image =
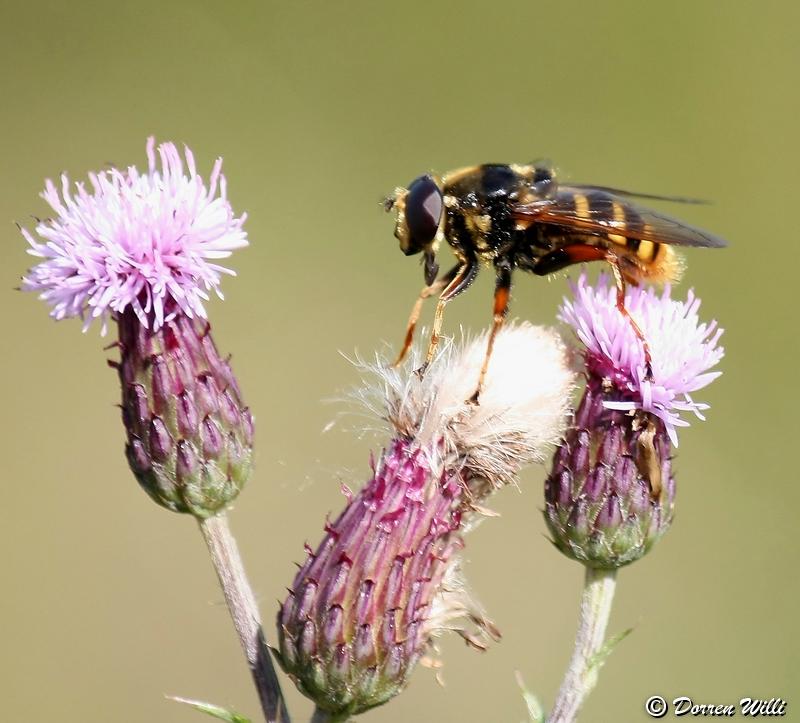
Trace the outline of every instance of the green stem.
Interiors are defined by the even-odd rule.
[[[269,650],[266,644],[254,595],[247,579],[236,542],[230,530],[226,516],[222,513],[206,519],[198,519],[198,523],[206,543],[244,652],[258,693],[265,719],[269,723],[291,723],[289,717]]]
[[[573,723],[584,701],[596,684],[601,663],[599,654],[603,648],[607,626],[610,616],[616,583],[616,570],[601,570],[587,567],[580,608],[578,628],[573,655],[547,723]]]

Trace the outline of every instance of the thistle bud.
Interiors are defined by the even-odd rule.
[[[638,322],[652,351],[651,373],[641,344],[628,320],[615,308],[615,289],[604,280],[593,289],[581,275],[572,301],[565,301],[560,317],[574,328],[584,346],[583,355],[587,384],[573,421],[555,455],[551,472],[545,484],[545,518],[556,546],[568,556],[594,568],[617,568],[641,558],[669,528],[674,514],[675,484],[672,467],[672,448],[677,445],[677,427],[688,425],[679,412],[692,410],[699,418],[707,406],[696,402],[688,395],[708,384],[720,374],[707,371],[721,359],[724,350],[717,345],[721,332],[714,323],[700,325],[697,313],[699,302],[690,291],[687,302],[671,300],[668,286],[660,297],[651,290],[631,289],[626,296],[626,306]]]
[[[662,420],[645,414],[631,414],[606,407],[604,402],[611,400],[597,380],[590,378],[571,427],[555,455],[552,470],[545,483],[545,517],[554,541],[561,551],[591,567],[614,568],[630,563],[644,555],[667,530],[673,518],[675,487],[671,464],[671,446]]]
[[[393,438],[365,486],[353,497],[334,523],[326,525],[324,539],[315,549],[307,548],[307,555],[279,611],[277,621],[281,663],[302,691],[321,709],[335,716],[354,715],[388,701],[407,685],[416,663],[431,654],[434,638],[448,630],[456,631],[474,647],[481,649],[499,634],[466,591],[459,570],[459,552],[472,520],[482,513],[480,504],[490,492],[513,480],[521,465],[543,459],[548,445],[561,435],[573,378],[565,362],[563,345],[554,333],[523,325],[510,327],[498,336],[479,407],[466,402],[475,390],[487,337],[483,336],[462,349],[449,348],[435,360],[422,381],[412,373],[390,368],[382,358],[367,370],[379,381],[359,394],[369,408],[388,420]]]
[[[479,624],[479,637],[471,638],[476,644],[492,630],[457,582],[456,554],[464,543],[459,532],[463,486],[458,476],[434,476],[423,450],[413,448],[408,441],[396,440],[382,457],[370,482],[354,497],[335,522],[326,526],[326,535],[315,551],[309,552],[278,615],[281,665],[296,680],[298,687],[322,709],[339,714],[356,714],[386,702],[404,687],[413,668],[427,650],[432,637],[457,622],[466,613]]]
[[[219,356],[207,322],[180,315],[165,323],[155,332],[142,325],[130,309],[119,318],[119,345],[122,361],[117,365],[122,389],[122,414],[128,440],[126,450],[130,466],[140,484],[155,501],[171,510],[205,517],[222,509],[235,498],[248,478],[251,470],[253,425],[249,410],[243,405],[237,383],[228,362]]]
[[[89,184],[76,183],[73,189],[65,174],[59,188],[48,179],[43,195],[56,216],[38,222],[34,233],[20,229],[30,247],[28,253],[43,259],[23,277],[22,289],[36,292],[50,305],[53,318],[80,317],[86,330],[94,320],[101,320],[104,335],[109,319],[118,323],[121,361],[111,363],[119,369],[128,461],[138,480],[154,499],[170,509],[203,517],[213,514],[236,496],[250,472],[253,421],[243,404],[229,364],[218,355],[205,316],[204,302],[212,289],[218,293],[222,273],[233,273],[218,263],[248,242],[242,226],[246,216],[235,217],[226,196],[226,182],[218,159],[206,184],[197,173],[193,153],[186,147],[183,158],[173,143],[156,146],[153,137],[147,143],[148,171],[142,174],[133,166],[124,171],[114,168],[89,175]]]

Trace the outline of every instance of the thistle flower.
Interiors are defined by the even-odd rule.
[[[55,217],[37,222],[34,233],[21,229],[33,255],[43,259],[23,277],[22,289],[39,293],[57,320],[75,316],[84,320],[84,331],[98,318],[105,334],[108,319],[118,322],[121,360],[111,364],[118,367],[121,381],[123,418],[128,435],[127,454],[132,470],[149,494],[168,509],[205,516],[215,513],[235,497],[249,474],[252,439],[252,420],[243,402],[230,366],[217,353],[203,306],[212,290],[220,294],[221,273],[234,273],[215,262],[248,243],[242,227],[245,215],[236,218],[226,196],[226,182],[217,159],[207,186],[197,172],[192,152],[186,147],[183,159],[173,143],[157,146],[151,137],[147,143],[148,171],[110,169],[89,175],[90,191],[79,181],[72,189],[67,175],[62,175],[60,192],[49,179],[42,195],[55,212]]]
[[[571,326],[584,346],[583,355],[587,384],[572,424],[554,458],[552,470],[545,484],[546,520],[556,545],[567,555],[595,568],[617,568],[642,557],[671,525],[674,509],[675,483],[672,467],[672,447],[677,445],[677,428],[689,425],[681,413],[690,412],[701,418],[708,405],[695,401],[690,395],[711,383],[721,373],[709,371],[723,357],[724,349],[717,345],[722,332],[715,323],[700,323],[698,313],[700,302],[690,290],[686,301],[672,300],[669,286],[660,295],[651,289],[629,289],[625,304],[640,326],[652,352],[652,378],[648,378],[643,348],[628,320],[615,308],[615,290],[603,277],[595,288],[589,285],[583,275],[573,288],[574,300],[565,300],[559,317]]]
[[[430,653],[435,639],[446,630],[458,631],[473,647],[484,648],[498,633],[466,591],[459,569],[459,554],[470,519],[481,512],[480,502],[494,489],[511,481],[522,464],[544,459],[546,447],[562,434],[573,378],[565,362],[563,345],[555,334],[526,325],[509,328],[499,335],[479,407],[464,402],[474,390],[486,341],[485,335],[461,350],[449,349],[436,359],[421,382],[415,375],[387,367],[383,359],[367,369],[379,380],[359,394],[371,410],[388,420],[394,436],[365,486],[353,496],[334,523],[326,525],[324,538],[315,550],[307,547],[307,555],[277,616],[281,663],[303,693],[313,699],[319,708],[336,716],[355,715],[387,701],[405,687],[417,662]]]
[[[698,314],[700,301],[690,289],[685,302],[671,300],[671,285],[666,285],[659,296],[654,289],[630,288],[626,295],[626,307],[637,322],[649,344],[652,357],[652,379],[648,378],[643,347],[629,321],[616,308],[616,288],[603,276],[594,288],[588,282],[583,274],[573,288],[575,300],[565,299],[559,318],[571,326],[585,347],[584,356],[588,376],[608,380],[618,391],[621,398],[617,401],[605,400],[604,407],[630,412],[638,409],[662,420],[673,446],[678,444],[676,427],[690,425],[681,416],[681,412],[690,412],[700,419],[704,419],[702,412],[709,406],[694,401],[690,395],[706,386],[722,374],[718,371],[708,371],[721,360],[725,350],[717,345],[722,333],[715,321],[701,324]]]
[[[161,168],[157,166],[155,140],[151,136],[147,141],[148,173],[140,174],[134,166],[124,172],[115,168],[89,175],[91,192],[79,181],[72,192],[67,174],[61,175],[61,193],[49,178],[42,196],[56,213],[56,218],[39,221],[34,230],[39,239],[22,227],[21,232],[30,245],[29,254],[45,259],[23,276],[22,290],[40,292],[40,297],[52,307],[51,314],[56,320],[77,316],[84,320],[85,331],[94,319],[101,319],[104,334],[107,320],[131,307],[142,325],[156,330],[179,313],[206,318],[204,303],[212,289],[222,298],[218,288],[222,273],[235,273],[215,263],[248,243],[242,227],[247,215],[236,218],[226,198],[226,179],[221,173],[221,158],[214,164],[208,187],[197,173],[193,153],[185,147],[186,168],[177,148],[169,142],[157,147]]]

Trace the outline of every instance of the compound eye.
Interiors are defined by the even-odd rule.
[[[431,176],[427,175],[418,178],[410,184],[405,201],[405,218],[409,233],[409,239],[411,246],[421,250],[433,240],[437,232],[443,209],[443,196],[438,186]]]

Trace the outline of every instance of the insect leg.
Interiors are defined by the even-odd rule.
[[[642,345],[645,363],[645,380],[653,381],[652,362],[652,358],[649,345],[641,328],[625,306],[625,297],[626,283],[620,267],[618,257],[612,252],[607,252],[606,259],[612,269],[617,290],[616,306],[619,311],[628,321],[636,336]]]
[[[600,247],[581,243],[575,243],[557,249],[536,260],[531,266],[527,267],[537,275],[542,276],[557,272],[575,264],[593,261],[608,261],[608,255],[606,250]]]
[[[510,264],[497,265],[496,285],[494,297],[493,318],[493,325],[488,337],[487,347],[478,381],[477,389],[469,401],[474,404],[478,403],[480,394],[482,390],[489,363],[497,334],[502,327],[507,315],[512,281],[512,270]]]
[[[626,280],[620,266],[620,259],[612,250],[586,244],[576,243],[557,249],[541,258],[532,268],[533,272],[539,275],[545,275],[562,269],[577,263],[595,261],[606,261],[611,267],[617,291],[616,305],[621,314],[626,318],[643,348],[645,363],[645,380],[653,380],[652,359],[650,349],[643,332],[638,324],[626,308],[625,303]]]
[[[467,258],[458,268],[455,275],[440,295],[436,309],[431,335],[425,361],[422,367],[416,371],[418,375],[422,376],[432,360],[438,345],[443,319],[444,309],[447,303],[470,286],[473,282],[478,272],[478,261],[473,258]]]
[[[457,264],[439,279],[424,287],[421,291],[413,307],[408,320],[406,333],[403,345],[393,365],[398,367],[405,357],[413,342],[414,333],[422,308],[424,301],[431,296],[441,293],[454,278],[462,267],[462,264]]]

